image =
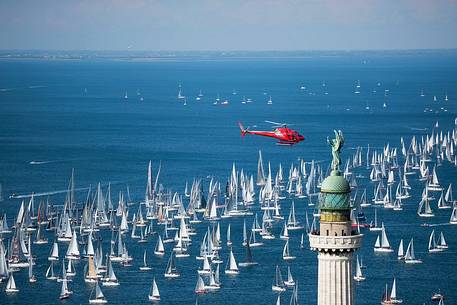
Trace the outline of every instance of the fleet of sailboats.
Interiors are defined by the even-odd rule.
[[[49,247],[48,262],[45,278],[50,281],[55,280],[62,284],[60,298],[65,299],[72,295],[69,284],[78,274],[93,287],[89,303],[105,303],[106,299],[100,288],[122,285],[122,275],[117,278],[117,268],[131,265],[134,259],[130,252],[132,244],[142,247],[135,268],[157,274],[152,260],[165,263],[164,256],[169,256],[163,277],[172,279],[182,276],[177,267],[184,268],[180,260],[192,256],[199,260],[195,290],[198,294],[221,289],[222,283],[218,271],[225,265],[224,275],[234,275],[264,263],[255,251],[263,251],[277,238],[282,241],[282,258],[287,264],[287,280],[282,279],[280,267],[276,266],[272,290],[280,292],[294,286],[290,304],[298,303],[297,282],[291,272],[296,249],[306,247],[306,235],[319,230],[319,206],[315,205],[325,170],[318,162],[300,160],[291,166],[288,172],[281,164],[275,169],[270,162],[264,162],[262,152],[258,152],[257,173],[251,175],[233,164],[225,184],[212,177],[186,182],[183,194],[167,189],[159,182],[160,166],[153,176],[152,161],[147,166],[146,189],[141,201],[132,200],[128,187],[126,197],[121,189],[116,203],[109,183],[105,187],[100,183],[93,189],[89,189],[85,202],[77,202],[73,171],[70,180],[66,197],[62,206],[56,207],[50,202],[40,201],[33,193],[28,203],[25,199],[19,207],[17,216],[13,218],[0,217],[0,234],[8,239],[0,239],[0,281],[7,281],[6,292],[18,292],[13,274],[23,268],[28,270],[28,280],[33,283],[41,278],[35,265],[35,247]],[[367,148],[367,157],[362,159],[363,148],[359,147],[345,163],[344,175],[354,190],[351,202],[353,209],[351,216],[353,230],[379,231],[373,251],[389,253],[394,251],[390,244],[384,223],[379,220],[379,216],[394,228],[385,216],[392,210],[402,213],[404,205],[407,209],[418,185],[423,190],[417,212],[418,216],[430,220],[437,214],[452,212],[448,223],[457,225],[457,207],[451,183],[444,189],[438,177],[442,163],[457,164],[454,148],[457,142],[457,132],[441,133],[435,132],[420,139],[413,138],[408,146],[402,138],[399,149],[386,145],[383,149]],[[397,258],[408,265],[422,263],[416,256],[412,237],[404,252],[403,240],[392,234],[395,245],[399,241]],[[428,252],[433,253],[443,252],[449,247],[443,232],[432,230],[428,240]],[[394,279],[390,294],[385,293],[382,304],[395,304],[400,302],[396,296],[396,283]],[[362,258],[355,259],[355,281],[364,281]],[[147,298],[152,301],[161,300],[155,276]],[[363,181],[373,185],[374,193],[368,192]],[[62,267],[62,277],[56,274],[57,265]],[[427,248],[418,241],[418,247]],[[300,238],[300,244],[293,242]]]

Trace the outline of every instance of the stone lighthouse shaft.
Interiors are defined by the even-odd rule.
[[[322,182],[319,197],[320,223],[319,231],[311,232],[309,235],[310,246],[311,250],[318,252],[318,305],[354,305],[354,298],[352,268],[352,253],[358,249],[361,245],[363,235],[352,230],[351,222],[350,185],[341,174],[339,167],[341,163],[339,154],[344,142],[342,131],[335,131],[335,139],[327,140],[332,148],[332,153],[333,157],[331,174]]]

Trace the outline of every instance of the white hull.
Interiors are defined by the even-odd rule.
[[[406,258],[404,262],[408,264],[418,264],[422,263],[422,261],[417,259],[411,260],[406,260]]]
[[[89,300],[89,303],[92,304],[102,304],[107,303],[107,300],[105,299],[93,299]]]
[[[284,287],[276,286],[272,286],[272,291],[278,292],[282,292],[286,291],[286,288]]]
[[[374,251],[377,252],[385,253],[389,253],[393,252],[393,249],[389,248],[374,248]]]
[[[366,279],[365,277],[361,276],[354,276],[354,280],[358,282],[363,281]]]

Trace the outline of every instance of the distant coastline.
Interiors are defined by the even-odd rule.
[[[305,59],[329,57],[380,56],[410,56],[433,55],[449,55],[453,56],[457,55],[457,49],[408,49],[403,50],[319,50],[297,51],[194,51],[103,51],[75,50],[71,51],[63,50],[0,50],[0,60],[89,60],[111,60],[134,61],[191,61],[195,60],[200,61],[223,60],[250,60],[275,59],[279,60],[296,59]]]

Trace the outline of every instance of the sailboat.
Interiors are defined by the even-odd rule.
[[[394,278],[390,295],[388,293],[388,288],[386,283],[385,293],[381,302],[382,305],[399,304],[400,304],[404,301],[402,299],[398,299],[396,293],[396,279]]]
[[[202,268],[198,270],[198,274],[210,274],[211,272],[211,266],[209,262],[208,257],[203,257],[203,264]]]
[[[429,199],[427,193],[426,191],[426,193],[422,198],[420,202],[418,207],[417,214],[421,217],[431,217],[435,216],[430,206]]]
[[[382,228],[378,226],[377,217],[377,209],[373,209],[375,210],[374,219],[374,224],[370,224],[369,230],[372,231],[381,231],[382,229]]]
[[[423,262],[419,259],[416,259],[414,251],[414,245],[413,238],[411,238],[406,251],[405,256],[404,262],[410,264],[416,264],[421,263]]]
[[[231,237],[231,225],[229,222],[227,229],[226,237],[227,237],[226,245],[229,246],[233,245],[232,244]]]
[[[54,261],[59,260],[59,256],[58,243],[55,241],[52,248],[51,252],[48,258],[49,261]]]
[[[66,258],[70,260],[79,260],[80,258],[80,254],[78,245],[77,236],[75,230],[73,230],[72,237],[66,254]]]
[[[181,84],[179,84],[178,94],[177,96],[178,100],[183,99],[185,99],[185,95],[184,97],[182,94]]]
[[[158,234],[158,238],[156,246],[154,252],[154,254],[161,257],[162,256],[165,254],[164,246],[162,240],[161,236],[159,235]],[[166,231],[166,228],[165,229]]]
[[[205,285],[203,280],[200,275],[201,274],[198,274],[197,281],[195,289],[195,293],[198,294],[203,294],[207,292],[205,288]]]
[[[272,286],[272,290],[276,292],[282,292],[286,290],[286,288],[284,282],[282,278],[281,271],[278,265],[276,265],[274,282],[273,282]]]
[[[288,266],[288,273],[287,280],[284,281],[284,283],[287,287],[291,287],[295,286],[295,282],[292,275],[290,268],[290,266]]]
[[[174,252],[172,251],[169,259],[168,262],[165,274],[163,275],[167,278],[176,278],[180,277],[180,275],[176,268],[175,263]]]
[[[147,252],[145,249],[143,257],[143,266],[141,266],[140,265],[139,270],[144,271],[148,271],[153,269],[147,265]],[[160,234],[159,237],[160,239]]]
[[[390,244],[388,240],[384,225],[384,223],[382,223],[381,230],[381,238],[378,234],[378,236],[375,243],[374,250],[376,252],[393,252],[393,250],[390,246]]]
[[[293,200],[292,203],[288,219],[287,223],[288,229],[289,230],[301,230],[305,227],[301,225],[300,226],[300,222],[296,220],[295,211],[295,205]]]
[[[51,263],[46,272],[46,279],[51,280],[57,280],[57,277],[54,272],[54,261],[51,261]]]
[[[118,286],[119,284],[119,282],[114,272],[114,271],[111,260],[108,256],[107,270],[105,274],[105,276],[102,280],[102,285],[105,286]]]
[[[283,251],[283,260],[292,260],[296,258],[295,256],[290,255],[289,244],[289,240],[287,240],[284,246]]]
[[[215,272],[211,272],[210,277],[210,281],[209,285],[205,286],[205,289],[208,290],[217,290],[221,288],[221,285],[219,279],[219,265],[217,265],[216,270]]]
[[[29,253],[29,258],[28,256],[29,266],[28,270],[29,282],[31,283],[35,283],[37,280],[34,274],[33,273],[33,265],[34,265],[32,256],[30,252]],[[29,242],[29,246],[30,248],[30,244]]]
[[[440,252],[444,250],[440,248],[438,248],[435,237],[435,230],[432,230],[432,231],[429,238],[428,251],[431,253]]]
[[[60,281],[62,282],[61,291],[59,297],[60,300],[67,299],[72,293],[68,288],[67,279],[65,278]]]
[[[444,237],[444,235],[442,231],[440,234],[440,241],[438,245],[436,246],[440,249],[448,249],[448,246]]]
[[[293,291],[291,295],[290,302],[289,304],[292,305],[299,305],[298,296],[298,281],[297,281],[293,289]]]
[[[366,279],[363,275],[361,269],[359,259],[357,255],[356,262],[356,275],[354,276],[354,280],[360,282],[358,281],[362,281]]]
[[[103,304],[108,302],[102,292],[98,282],[97,282],[95,287],[91,294],[89,301],[90,304]],[[95,295],[93,295],[93,294],[95,290]]]
[[[43,244],[47,244],[48,242],[48,240],[42,236],[42,229],[41,231],[42,226],[39,224],[38,223],[38,227],[35,241],[32,243],[40,245]]]
[[[156,283],[155,276],[152,283],[150,292],[148,296],[148,299],[152,301],[159,301],[160,299],[160,293],[158,287]]]
[[[249,241],[248,241],[246,245],[246,260],[245,262],[241,262],[238,264],[240,268],[241,267],[247,267],[257,265],[259,264],[253,260],[252,252],[251,249]]]
[[[271,96],[270,95],[268,102],[267,100],[267,105],[272,105],[273,103]]]
[[[231,248],[230,250],[228,263],[225,270],[225,274],[234,275],[239,274],[239,270],[232,250]]]
[[[288,228],[286,223],[285,222],[282,230],[282,231],[280,235],[280,239],[284,239],[285,240],[289,239]]]
[[[93,283],[98,281],[98,278],[96,270],[93,256],[89,256],[88,261],[88,269],[86,274],[85,275],[85,282]]]
[[[5,292],[10,293],[12,293],[19,292],[19,290],[16,286],[15,280],[14,279],[13,272],[11,272],[6,286]]]

